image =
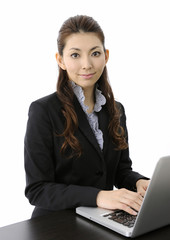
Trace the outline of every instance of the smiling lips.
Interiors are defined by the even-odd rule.
[[[79,74],[79,76],[85,79],[89,79],[92,78],[95,73],[91,73],[89,74]]]

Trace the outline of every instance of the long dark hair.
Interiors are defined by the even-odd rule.
[[[61,151],[63,153],[65,152],[68,146],[72,148],[72,155],[79,157],[82,153],[82,149],[80,144],[78,140],[74,135],[75,131],[78,127],[78,121],[76,113],[74,109],[73,101],[74,95],[68,76],[66,71],[59,67],[59,73],[57,85],[57,94],[63,105],[63,114],[66,120],[65,125],[65,131],[60,135],[64,136],[65,140],[62,146]],[[120,125],[120,115],[119,111],[116,106],[113,93],[110,85],[108,81],[107,68],[105,67],[101,76],[98,81],[99,88],[102,92],[106,99],[106,105],[110,118],[110,122],[108,127],[109,133],[112,138],[117,150],[127,149],[127,145],[125,137],[124,130]],[[103,47],[105,52],[105,39],[104,34],[101,28],[97,22],[91,17],[82,15],[77,15],[66,20],[63,24],[59,32],[59,35],[57,41],[58,47],[58,51],[61,56],[63,56],[63,50],[65,46],[65,42],[67,37],[73,33],[88,32],[92,32],[97,34],[103,45]]]

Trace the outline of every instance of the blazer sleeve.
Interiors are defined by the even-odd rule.
[[[97,195],[100,190],[94,187],[82,186],[60,183],[56,182],[55,161],[58,161],[54,157],[53,129],[47,107],[40,102],[36,101],[37,102],[32,103],[29,110],[29,115],[25,137],[24,144],[24,157],[25,161],[26,183],[25,194],[31,204],[38,207],[53,211],[63,209],[74,208],[81,205],[88,206],[96,206],[96,199]]]
[[[137,172],[133,171],[132,166],[132,162],[129,155],[129,148],[126,149],[121,151],[120,161],[119,162],[116,174],[116,184],[115,184],[117,188],[125,188],[134,191],[136,191],[136,182],[140,179],[148,179],[146,180],[150,179],[142,175]],[[126,118],[125,111],[123,105],[119,103],[119,108],[121,117],[120,118],[120,123],[123,128],[124,129],[127,143],[128,143],[128,133],[126,123]]]

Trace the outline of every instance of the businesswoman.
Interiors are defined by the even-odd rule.
[[[32,103],[29,110],[29,116],[25,138],[25,158],[26,186],[25,193],[31,204],[35,206],[32,217],[43,215],[62,209],[67,209],[74,208],[78,206],[95,206],[111,209],[121,209],[131,214],[135,214],[140,208],[142,200],[148,185],[148,180],[143,176],[132,170],[132,163],[129,156],[128,139],[126,124],[126,118],[124,108],[121,103],[115,101],[113,93],[108,81],[106,65],[109,57],[109,51],[105,49],[104,35],[102,30],[98,24],[93,18],[86,16],[76,16],[70,18],[64,22],[59,32],[58,41],[58,51],[56,57],[59,68],[59,73],[57,87],[57,91]],[[112,186],[116,186],[119,190],[114,190]]]

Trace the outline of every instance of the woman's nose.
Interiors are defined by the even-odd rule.
[[[82,69],[91,69],[92,67],[92,63],[89,57],[84,57],[82,60]]]

